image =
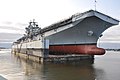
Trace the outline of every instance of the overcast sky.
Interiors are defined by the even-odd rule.
[[[0,33],[9,33],[20,34],[24,34],[24,28],[27,27],[29,21],[35,19],[38,23],[40,28],[41,26],[42,28],[60,20],[68,17],[76,13],[80,12],[84,12],[89,10],[92,9],[94,10],[95,8],[95,0],[0,0]],[[101,12],[119,20],[120,20],[120,0],[97,0],[96,7],[97,11]],[[110,28],[104,32],[104,36],[100,39],[102,42],[120,42],[120,27],[119,25],[111,28]],[[6,40],[11,38],[8,37],[7,39],[7,34],[6,37],[3,38]],[[13,40],[17,38],[17,37],[13,39],[11,40]],[[0,38],[1,40],[3,42],[2,38]],[[18,38],[20,36],[19,34]]]

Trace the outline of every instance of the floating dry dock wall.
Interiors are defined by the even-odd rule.
[[[37,41],[27,42],[18,44],[14,43],[14,45],[12,47],[12,54],[13,52],[16,56],[16,54],[20,56],[22,55],[22,57],[25,57],[29,59],[34,58],[35,59],[36,58],[38,62],[40,60],[41,62],[44,58],[48,57],[49,53],[49,40],[39,40]]]
[[[42,29],[38,27],[38,25],[34,21],[29,23],[29,25],[30,26],[26,27],[26,34],[15,42],[13,43],[12,48],[12,52],[16,53],[15,54],[27,56],[28,59],[32,59],[33,57],[39,61],[43,62],[44,61],[59,61],[66,60],[64,61],[73,60],[79,59],[77,60],[84,59],[93,59],[94,55],[101,55],[105,54],[105,50],[102,48],[97,47],[97,42],[100,37],[101,37],[103,32],[110,27],[114,25],[118,25],[119,23],[119,21],[113,18],[99,12],[97,11],[91,10],[83,13],[73,15],[67,19],[61,21],[57,23],[51,25]]]
[[[83,55],[79,54],[81,55],[73,54],[69,54],[55,55],[50,55],[49,52],[49,40],[40,41],[39,39],[39,41],[35,41],[27,43],[16,44],[15,46],[15,43],[13,47],[12,45],[12,53],[17,56],[22,58],[38,62],[47,62],[45,61],[50,62],[54,62],[58,61],[56,62],[67,61],[77,61],[85,59],[92,59],[93,61],[94,57],[93,55]],[[23,46],[22,47],[22,48],[19,47]]]

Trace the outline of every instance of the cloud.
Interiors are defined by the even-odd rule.
[[[16,40],[17,39],[0,39],[0,42],[3,43],[10,43]]]
[[[19,38],[24,35],[21,34],[18,34],[8,33],[0,33],[0,40],[14,40]]]
[[[2,23],[4,24],[11,25],[13,23],[10,21],[3,21]]]
[[[100,41],[105,42],[116,42],[114,43],[119,42],[120,42],[120,25],[115,26],[111,27],[104,32],[102,38],[101,36]]]
[[[23,26],[27,26],[29,24],[22,23],[18,23],[15,25]]]
[[[20,31],[24,30],[19,28],[18,27],[8,26],[0,26],[0,29],[4,29],[13,30],[22,30]]]
[[[103,34],[107,36],[112,35],[120,35],[120,25],[116,25],[118,26],[113,26],[107,29]]]
[[[12,30],[8,29],[10,30],[6,29],[0,29],[0,33],[7,33],[20,34],[24,34],[25,33],[23,29],[23,31],[19,30]]]

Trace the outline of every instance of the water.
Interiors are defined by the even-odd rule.
[[[15,57],[9,53],[11,52],[7,50],[3,51],[0,51],[0,80],[120,80],[120,52],[114,52],[110,51],[105,54],[107,55],[101,56],[96,56],[95,59],[94,64],[91,63],[91,61],[80,61],[80,63],[63,63],[59,64],[57,63],[53,63],[41,64],[33,62],[18,58],[19,57]]]

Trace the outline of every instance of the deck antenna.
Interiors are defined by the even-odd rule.
[[[95,10],[96,11],[97,4],[97,0],[95,0],[94,4]]]

